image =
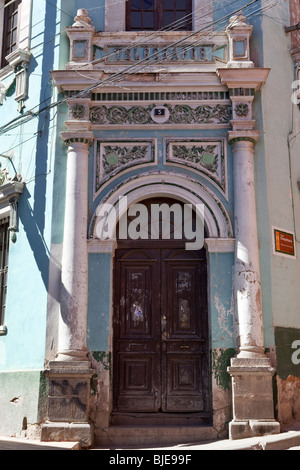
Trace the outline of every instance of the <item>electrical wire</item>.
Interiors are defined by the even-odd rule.
[[[113,80],[114,86],[118,82],[124,78],[124,74],[128,75],[136,72],[136,67],[140,68],[139,72],[145,68],[149,66],[149,62],[151,59],[158,58],[163,52],[180,44],[184,42],[191,37],[195,36],[198,32],[202,31],[211,26],[210,24],[204,27],[197,31],[192,33],[183,39],[177,41],[156,52],[151,55],[149,55],[146,59],[142,59],[136,63],[130,66],[126,69],[111,76],[104,80],[100,83],[98,83],[98,89],[101,85],[101,87],[108,82]],[[239,9],[225,16],[219,20],[217,20],[217,24],[221,21],[225,21],[235,13],[241,11]],[[207,40],[207,35],[202,40],[192,43],[187,46],[189,48],[194,47],[202,42]],[[248,3],[245,8],[254,4],[256,0]],[[156,66],[164,60],[159,60],[155,62]],[[272,2],[276,1],[278,4],[278,1],[284,1],[282,0],[269,0]],[[92,88],[96,87],[95,84]]]
[[[104,86],[108,83],[111,85],[115,83],[129,74],[136,73],[136,69],[140,70],[144,67],[149,65],[149,60],[152,59],[162,52],[174,47],[179,44],[196,35],[204,30],[209,26],[212,26],[224,21],[235,14],[240,12],[240,9],[233,11],[219,19],[191,33],[184,38],[174,42],[156,53],[146,58],[142,59],[136,63],[129,66],[123,70],[112,75],[73,95],[74,98],[78,97]],[[40,103],[31,109],[32,110],[27,111],[25,115],[16,118],[0,128],[0,135],[19,126],[21,123],[23,124],[38,116],[44,112],[60,105],[68,101],[70,98],[62,98],[62,99],[54,102],[35,112],[33,111],[42,104]],[[257,2],[259,0],[253,0],[244,6],[244,10]],[[278,3],[283,0],[274,0],[272,5]],[[261,12],[264,9],[260,8]]]

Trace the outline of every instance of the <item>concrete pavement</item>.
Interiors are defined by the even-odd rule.
[[[15,451],[16,450],[80,450],[80,445],[76,442],[41,442],[37,440],[24,439],[2,436],[0,436],[0,451],[5,450]]]

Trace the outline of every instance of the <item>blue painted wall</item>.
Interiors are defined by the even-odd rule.
[[[1,157],[1,165],[9,169],[12,176],[14,169],[21,174],[26,185],[19,202],[19,230],[16,243],[10,243],[7,297],[5,320],[8,329],[7,336],[0,336],[0,370],[42,369],[44,365],[49,265],[53,180],[54,146],[56,130],[55,123],[55,111],[47,110],[27,122],[16,121],[16,127],[10,129],[1,136],[1,152],[13,151],[13,168],[8,165],[8,161]],[[58,67],[59,31],[59,2],[54,0],[51,4],[34,0],[32,6],[31,37],[31,58],[28,71],[28,97],[23,114],[32,108],[36,112],[40,111],[51,102],[53,91],[49,71]],[[0,127],[14,119],[22,117],[17,111],[17,105],[12,94],[2,105],[0,115]],[[13,73],[6,78],[6,84],[13,80]]]

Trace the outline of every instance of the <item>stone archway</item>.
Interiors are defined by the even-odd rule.
[[[204,205],[204,219],[208,238],[228,239],[232,237],[233,230],[230,218],[224,206],[220,200],[215,194],[202,184],[193,178],[188,178],[177,173],[165,172],[153,172],[133,178],[127,180],[107,196],[101,199],[98,199],[91,222],[89,230],[89,238],[93,238],[97,244],[103,243],[102,239],[96,242],[97,236],[95,228],[97,225],[97,219],[101,205],[111,206],[115,209],[111,214],[112,219],[110,225],[115,227],[124,210],[123,204],[120,199],[126,197],[127,206],[148,198],[155,197],[170,197],[195,207],[198,205]],[[115,229],[111,231],[115,234]]]
[[[98,213],[98,209],[102,203],[110,205],[116,209],[116,214],[120,215],[119,212],[119,206],[120,197],[125,196],[127,197],[128,206],[156,197],[171,198],[194,206],[197,204],[204,204],[205,208],[205,227],[206,231],[205,246],[205,255],[209,266],[211,252],[232,252],[234,249],[234,240],[232,237],[232,230],[230,218],[221,202],[214,193],[208,190],[205,186],[194,179],[185,177],[176,173],[166,172],[157,173],[156,172],[144,174],[136,178],[131,178],[124,181],[124,183],[101,199],[99,197],[95,203],[94,215],[89,228],[89,235],[88,248],[90,253],[102,253],[111,254],[111,266],[117,253],[117,239],[101,240],[97,238],[96,228]],[[112,333],[109,334],[109,347],[112,352],[113,347],[112,340]],[[107,409],[103,417],[105,422],[112,408]],[[111,389],[105,393],[105,397],[112,396]],[[113,322],[113,313],[111,309],[110,318],[111,326]],[[113,276],[111,272],[110,285],[113,285]],[[115,220],[116,225],[119,220],[118,216]],[[109,383],[108,377],[105,383]],[[109,428],[109,421],[107,425]]]

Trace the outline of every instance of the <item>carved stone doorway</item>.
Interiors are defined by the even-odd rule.
[[[165,423],[193,419],[201,423],[209,418],[209,355],[207,299],[207,270],[205,249],[194,251],[185,249],[185,240],[172,239],[164,240],[160,235],[157,240],[119,240],[118,247],[115,253],[114,272],[113,360],[113,406],[112,423],[128,424],[132,418],[136,423],[139,418],[144,422],[148,419]],[[171,204],[179,202],[169,199],[151,199],[146,202],[147,207],[156,202]]]

